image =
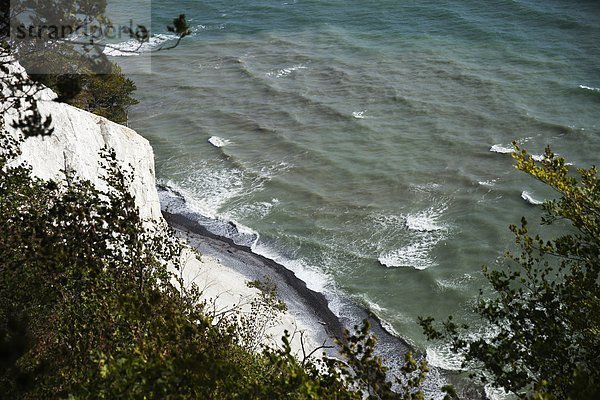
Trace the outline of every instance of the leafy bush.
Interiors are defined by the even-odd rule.
[[[374,355],[375,339],[365,326],[341,342],[343,361],[326,358],[324,363],[307,358],[300,361],[292,355],[288,337],[283,338],[282,349],[264,348],[260,351],[249,351],[239,333],[249,328],[238,325],[245,320],[216,323],[201,305],[197,288],[180,291],[174,274],[169,273],[169,265],[178,266],[182,246],[166,231],[143,223],[127,188],[128,176],[118,167],[114,152],[103,150],[108,190],[100,191],[90,183],[69,175],[61,182],[43,181],[32,177],[29,167],[12,165],[18,153],[19,142],[4,132],[0,136],[0,383],[4,397],[15,399],[66,398],[78,399],[99,398],[255,399],[260,398],[323,399],[422,399],[420,388],[426,371],[426,364],[417,365],[409,356],[402,393],[393,392],[381,359]],[[263,301],[280,311],[284,309],[268,283],[253,282],[263,291]]]
[[[60,102],[65,102],[123,124],[127,122],[127,112],[129,107],[138,103],[131,95],[135,90],[135,84],[123,75],[121,69],[104,54],[102,40],[94,35],[76,38],[68,35],[80,28],[85,32],[94,28],[110,26],[110,22],[104,14],[106,7],[106,0],[97,1],[77,0],[70,1],[54,0],[34,1],[26,0],[3,4],[0,20],[0,41],[3,57],[9,48],[10,54],[24,66],[34,80],[54,90],[58,94]],[[30,35],[22,40],[12,40],[10,30],[22,25],[39,28],[38,35]],[[50,29],[55,24],[65,30],[64,37]],[[187,27],[184,15],[181,23]],[[13,38],[19,36],[16,32],[12,32]],[[148,40],[146,36],[139,40]]]
[[[135,83],[130,79],[124,76],[120,67],[114,63],[104,59],[106,65],[102,68],[103,74],[94,74],[94,63],[99,61],[84,57],[73,49],[64,47],[60,53],[45,54],[43,61],[48,74],[32,74],[31,78],[56,92],[58,96],[58,101],[67,103],[79,108],[101,116],[121,124],[127,124],[129,108],[139,102],[132,95],[136,88]],[[26,70],[30,62],[38,63],[36,60],[27,59],[23,64]]]

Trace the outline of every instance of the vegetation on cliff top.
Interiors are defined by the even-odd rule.
[[[129,27],[115,27],[105,15],[106,1],[20,0],[2,2],[2,12],[0,20],[0,41],[4,47],[10,47],[11,53],[28,72],[31,79],[52,89],[58,96],[59,100],[104,117],[121,124],[126,124],[128,109],[138,101],[132,95],[136,89],[135,82],[123,75],[121,68],[104,53],[106,46],[111,46],[106,40],[108,35],[117,35],[139,41],[140,46],[149,41],[150,33],[145,26]],[[180,15],[169,29],[179,37],[174,47],[190,32],[184,15]]]

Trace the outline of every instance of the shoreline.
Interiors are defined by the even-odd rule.
[[[214,234],[204,227],[188,217],[163,211],[163,215],[168,224],[194,248],[200,251],[201,255],[207,255],[218,260],[224,266],[244,276],[249,281],[259,279],[270,278],[277,287],[278,294],[288,306],[292,312],[300,313],[322,326],[322,331],[319,336],[322,337],[342,339],[344,327],[341,322],[329,308],[325,296],[308,288],[305,282],[297,278],[294,273],[278,263],[263,256],[253,253],[248,246],[236,244],[232,239]]]
[[[250,280],[269,278],[276,284],[279,295],[293,314],[298,315],[298,319],[310,327],[319,345],[325,341],[331,346],[333,339],[343,340],[345,328],[352,331],[353,323],[335,314],[329,307],[329,301],[324,294],[313,290],[291,270],[271,259],[253,252],[249,246],[236,243],[232,238],[213,233],[196,218],[193,212],[173,212],[162,209],[163,216],[167,223],[194,248],[206,255],[218,259],[224,266],[233,270]],[[417,355],[421,354],[402,337],[394,336],[384,328],[382,322],[374,313],[355,303],[345,300],[344,305],[348,312],[361,321],[367,318],[371,324],[371,330],[376,336],[382,357],[392,364],[402,360],[406,352],[410,351]],[[238,229],[233,222],[227,222],[232,229]],[[179,201],[185,204],[185,200],[180,196]]]
[[[300,357],[323,345],[327,347],[315,353],[312,357],[318,357],[324,352],[328,357],[339,358],[339,350],[334,340],[344,340],[344,330],[353,331],[353,326],[366,318],[371,324],[371,332],[377,339],[376,354],[381,357],[388,368],[388,376],[401,376],[405,353],[412,352],[416,359],[426,359],[426,355],[417,349],[405,339],[386,330],[383,321],[373,312],[347,298],[341,298],[343,305],[343,315],[337,315],[329,307],[329,301],[325,293],[314,291],[292,271],[283,265],[265,256],[254,253],[249,245],[236,243],[233,237],[244,243],[249,243],[247,234],[240,232],[236,223],[205,216],[189,208],[183,195],[163,185],[158,185],[164,219],[171,228],[192,247],[198,250],[201,254],[214,260],[227,271],[232,271],[247,281],[268,278],[275,284],[279,298],[285,302],[288,308],[288,326],[290,326],[289,318],[295,319],[291,324],[300,328],[296,332],[304,331],[304,347],[297,337],[292,338],[292,352]],[[426,395],[434,399],[441,399],[443,395],[439,388],[450,383],[468,399],[487,399],[482,387],[464,376],[463,372],[448,370],[430,365],[430,370],[424,387]],[[240,283],[231,281],[226,282],[219,276],[219,284],[234,287]],[[162,196],[168,191],[171,197],[167,199]],[[286,326],[285,320],[280,326]]]
[[[377,339],[376,354],[382,358],[390,376],[400,376],[405,354],[410,351],[416,359],[427,358],[425,354],[417,349],[405,339],[386,330],[383,321],[373,312],[347,298],[341,298],[343,305],[343,315],[337,315],[329,307],[329,300],[325,294],[311,289],[292,271],[283,265],[265,256],[255,253],[249,245],[236,243],[235,238],[244,243],[250,243],[248,235],[240,231],[237,225],[233,222],[205,216],[189,208],[183,195],[166,186],[158,185],[161,201],[163,218],[175,233],[204,256],[210,257],[226,270],[232,271],[247,281],[268,278],[276,285],[278,297],[288,305],[288,316],[295,320],[297,332],[304,330],[305,347],[298,343],[298,338],[292,338],[292,351],[297,355],[306,350],[306,355],[317,347],[323,345],[328,347],[312,356],[318,357],[324,352],[328,357],[339,358],[339,352],[335,340],[344,340],[344,330],[353,331],[353,326],[366,319],[370,322],[371,332]],[[444,397],[439,388],[451,382],[468,399],[486,399],[480,386],[461,376],[462,372],[449,370],[430,365],[430,370],[425,387],[426,394],[435,399]],[[220,277],[220,284],[235,286],[240,282],[226,282]],[[169,191],[170,199],[163,198],[164,193]]]

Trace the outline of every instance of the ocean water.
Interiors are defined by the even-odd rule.
[[[136,57],[115,57],[136,82],[140,103],[130,111],[130,126],[149,139],[155,151],[158,182],[184,194],[190,206],[206,215],[236,222],[251,234],[253,249],[287,265],[312,288],[326,293],[336,314],[352,322],[345,305],[349,300],[373,310],[392,331],[424,350],[435,365],[457,369],[457,360],[438,344],[428,344],[416,322],[418,315],[444,318],[450,313],[471,323],[473,332],[485,332],[470,312],[481,288],[487,288],[480,265],[500,263],[513,238],[507,227],[525,215],[533,222],[540,218],[539,202],[554,195],[550,190],[512,167],[511,143],[514,139],[538,156],[548,144],[576,166],[597,165],[600,148],[600,4],[596,1],[517,0],[492,2],[470,1],[231,1],[153,0],[152,5],[154,41],[149,47],[173,41],[164,27],[180,12],[186,13],[194,32],[175,49],[152,54],[152,74],[136,74]],[[113,1],[111,13],[130,12],[131,3]]]

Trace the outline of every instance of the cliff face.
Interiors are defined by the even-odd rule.
[[[162,220],[158,195],[155,187],[154,160],[153,151],[148,141],[131,129],[66,104],[52,101],[52,92],[47,89],[39,96],[38,107],[43,116],[52,115],[54,133],[49,137],[28,138],[21,146],[22,154],[19,161],[24,161],[31,165],[33,175],[45,179],[58,179],[64,176],[63,171],[69,171],[84,179],[91,181],[101,190],[105,187],[102,177],[103,171],[99,153],[104,146],[115,150],[117,159],[122,167],[133,172],[129,190],[134,197],[143,219]],[[15,132],[10,125],[17,115],[9,111],[5,117],[5,125],[9,132]]]
[[[133,173],[129,189],[134,198],[142,218],[149,219],[150,228],[163,228],[166,223],[162,217],[158,194],[155,184],[153,151],[148,141],[131,129],[66,104],[53,101],[57,96],[49,88],[37,93],[38,108],[42,116],[51,116],[54,132],[48,137],[27,138],[21,145],[22,154],[16,162],[30,165],[34,176],[44,179],[62,179],[66,170],[83,179],[88,180],[101,190],[107,188],[102,177],[104,173],[100,151],[105,146],[114,150],[121,168]],[[214,313],[234,312],[249,313],[254,299],[259,298],[259,290],[246,286],[247,277],[223,264],[220,259],[204,255],[199,259],[186,248],[182,254],[182,265],[180,270],[172,270],[183,282],[173,281],[176,288],[181,282],[186,288],[194,282],[202,291],[202,300],[206,300]],[[290,313],[286,312],[264,323],[266,328],[256,340],[275,345],[286,330],[295,335],[292,339],[292,348],[295,353],[302,354],[303,346],[316,347],[316,342],[311,337],[296,334],[301,331],[312,332]],[[13,134],[19,134],[10,126],[17,116],[13,109],[5,110],[7,102],[0,103],[0,112],[4,113],[6,129]],[[21,66],[13,65],[14,69],[22,72]],[[2,93],[5,99],[12,94]],[[0,79],[8,78],[0,74]],[[233,253],[226,250],[224,254]]]

